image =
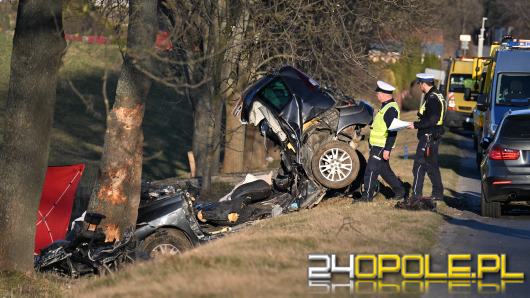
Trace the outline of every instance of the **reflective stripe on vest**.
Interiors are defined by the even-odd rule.
[[[373,123],[371,132],[369,142],[372,146],[383,147],[385,146],[388,135],[388,129],[384,119],[384,116],[387,110],[392,107],[396,109],[398,114],[397,118],[399,119],[400,112],[398,104],[396,102],[392,102],[387,104],[381,109],[379,111],[375,116]],[[395,143],[393,147],[395,147]]]
[[[445,99],[444,98],[442,94],[432,92],[434,93],[431,94],[434,94],[437,98],[442,106],[441,110],[440,117],[436,125],[440,126],[443,125],[444,119],[445,119],[446,109]],[[422,116],[426,108],[426,104],[427,100],[424,100],[424,101],[420,108],[419,113]]]

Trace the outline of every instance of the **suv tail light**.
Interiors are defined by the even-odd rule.
[[[490,150],[489,154],[489,158],[492,160],[515,160],[519,159],[520,155],[520,151],[515,149],[513,149],[505,148],[499,145],[494,145],[492,149]]]

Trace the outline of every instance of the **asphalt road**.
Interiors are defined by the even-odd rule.
[[[463,253],[475,255],[481,253],[507,254],[508,272],[524,272],[527,278],[530,273],[530,208],[526,205],[513,205],[503,210],[503,217],[496,219],[480,217],[480,177],[479,172],[475,165],[475,158],[471,136],[463,133],[459,135],[455,134],[447,136],[458,140],[459,148],[462,148],[462,157],[459,163],[459,168],[454,170],[459,174],[458,184],[454,186],[445,185],[446,189],[451,195],[445,199],[447,204],[455,208],[450,214],[445,216],[445,222],[441,232],[439,243],[432,253],[434,271],[446,272],[447,264],[447,254],[458,253]],[[479,287],[477,282],[454,284],[452,290],[449,290],[449,284],[434,284],[429,287],[426,297],[484,297],[484,293],[488,292],[487,297],[530,297],[530,281],[516,284],[507,283],[503,291],[499,278],[491,275],[485,282],[498,283],[499,288],[482,286],[482,293],[479,293]]]

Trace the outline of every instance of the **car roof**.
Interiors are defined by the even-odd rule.
[[[530,50],[503,50],[497,52],[495,71],[496,73],[505,72],[517,72],[526,73],[530,72]]]

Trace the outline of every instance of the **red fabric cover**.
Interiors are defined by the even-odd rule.
[[[37,216],[35,243],[35,253],[38,254],[42,248],[46,247],[54,241],[64,239],[67,232],[76,191],[85,167],[83,163],[69,166],[50,166],[47,171],[44,184]]]

